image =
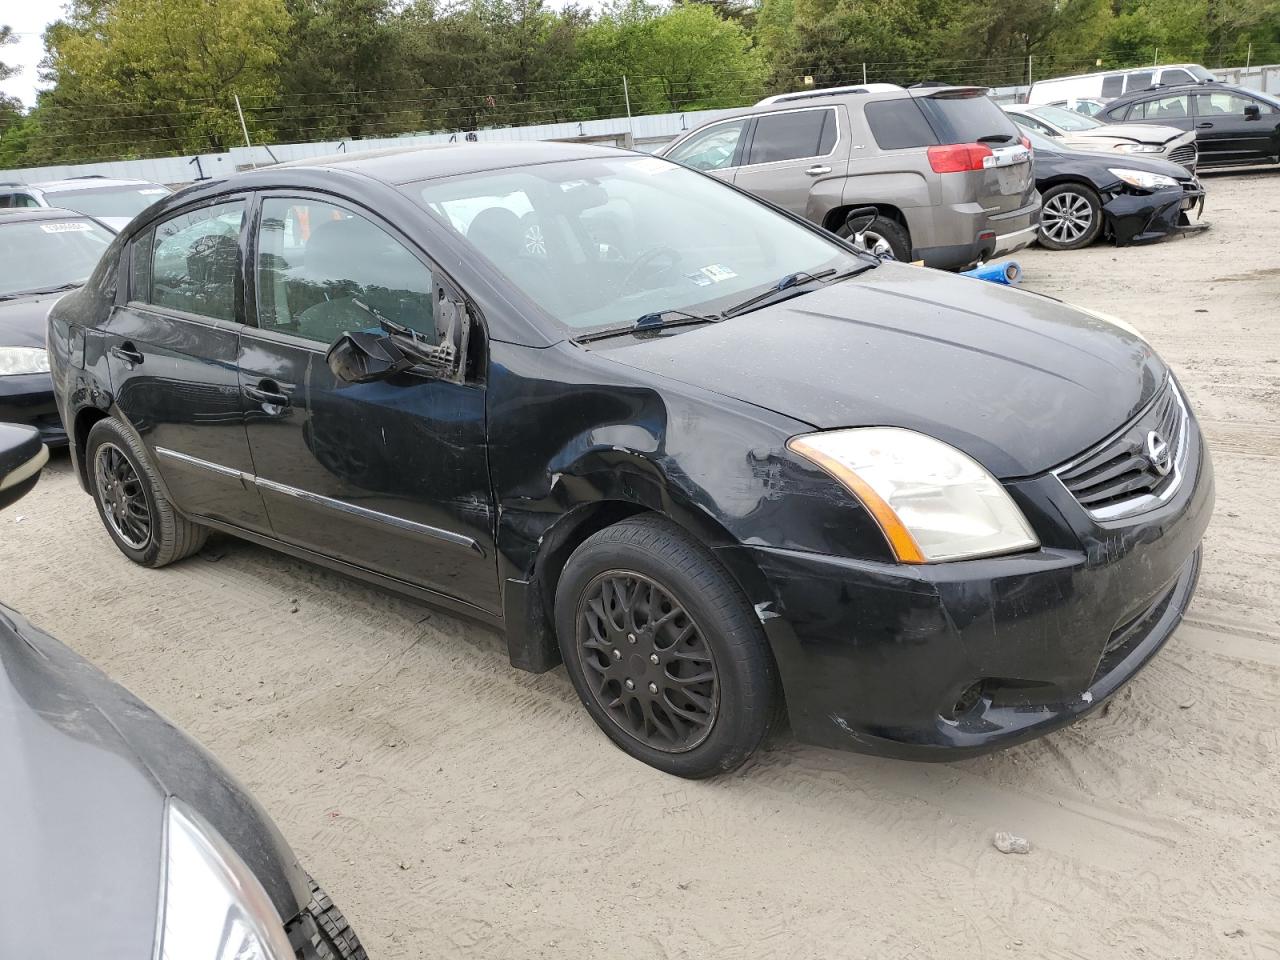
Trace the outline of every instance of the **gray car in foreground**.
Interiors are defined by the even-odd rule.
[[[340,912],[306,874],[278,830],[249,794],[199,745],[75,653],[4,605],[0,605],[0,812],[5,837],[0,874],[0,957],[96,960],[363,960],[366,954]],[[32,488],[47,454],[34,428],[0,424],[0,507]]]
[[[925,87],[905,89],[888,83],[783,94],[693,130],[662,149],[659,155],[710,174],[855,241],[873,253],[947,269],[960,269],[1022,249],[1036,239],[1040,206],[1032,172],[1031,151],[1014,123],[977,87]],[[870,208],[878,214],[869,227],[852,232],[847,218]]]

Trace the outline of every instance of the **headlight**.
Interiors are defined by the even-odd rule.
[[[47,352],[43,348],[29,347],[8,347],[0,347],[0,376],[40,373],[49,372],[50,368]]]
[[[901,428],[872,427],[836,430],[793,437],[787,447],[824,470],[858,498],[878,522],[899,562],[920,563],[962,559],[1014,552],[1040,545],[1025,518],[998,481],[973,459],[953,447],[925,435]]]
[[[1134,143],[1124,143],[1115,145],[1114,149],[1118,151],[1130,153],[1161,153],[1163,149],[1161,145]]]
[[[1152,190],[1178,186],[1178,182],[1171,177],[1147,172],[1120,168],[1110,168],[1109,172],[1125,183],[1141,190]]]
[[[223,838],[181,801],[171,800],[168,808],[165,883],[159,960],[293,960],[294,955],[283,929],[283,923],[259,880]]]

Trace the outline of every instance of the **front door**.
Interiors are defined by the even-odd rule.
[[[253,467],[244,425],[245,408],[236,373],[243,292],[240,250],[246,199],[235,198],[184,210],[131,241],[129,297],[114,311],[107,325],[108,361],[116,407],[139,434],[176,505],[186,513],[261,531],[269,529],[263,502],[251,480]]]
[[[1250,163],[1267,158],[1275,152],[1274,138],[1277,122],[1276,109],[1270,105],[1240,94],[1224,91],[1196,93],[1193,98],[1195,110],[1195,126],[1201,158],[1205,163]],[[1258,116],[1251,118],[1245,113],[1251,107],[1256,109]]]
[[[743,162],[734,181],[735,185],[800,216],[811,215],[809,200],[816,185],[825,180],[844,180],[848,170],[848,136],[841,137],[841,124],[837,121],[843,107],[828,106],[791,110],[759,116],[755,121]],[[836,189],[833,193],[838,198],[842,190]]]
[[[378,329],[384,319],[437,339],[434,309],[444,289],[428,263],[369,212],[308,196],[265,195],[257,219],[253,286],[256,326],[245,328],[239,361],[241,390],[249,406],[247,430],[257,479],[276,536],[289,543],[465,601],[491,612],[499,610],[492,501],[487,464],[484,384],[477,378],[459,384],[413,370],[383,381],[355,385],[337,380],[324,360],[328,348],[343,332]]]

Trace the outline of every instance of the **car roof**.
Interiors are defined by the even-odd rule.
[[[71,219],[93,221],[113,233],[117,231],[102,223],[97,218],[59,207],[21,207],[17,208],[0,208],[0,225],[8,223],[27,221],[53,221]]]
[[[266,169],[277,170],[285,168],[320,168],[354,172],[391,185],[398,185],[454,175],[569,160],[634,155],[617,148],[553,141],[531,141],[527,142],[469,142],[395,147],[361,152],[332,154],[285,162]]]
[[[1192,92],[1217,89],[1248,94],[1257,94],[1257,91],[1216,80],[1207,80],[1188,83],[1172,84],[1158,84],[1115,98],[1107,103],[1108,111],[1118,105],[1134,101],[1183,92]]]
[[[25,185],[47,192],[61,192],[65,191],[97,189],[106,187],[153,186],[161,186],[151,181],[136,179],[122,179],[93,175],[30,183]]]

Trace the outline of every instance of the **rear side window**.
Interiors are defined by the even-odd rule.
[[[873,136],[881,149],[895,149],[914,148],[938,144],[938,139],[914,99],[900,99],[868,103],[865,108],[865,114]]]
[[[984,95],[938,96],[918,98],[917,102],[941,144],[974,143],[986,138],[1007,137],[1011,142],[1019,137],[1017,128],[1010,118],[992,101]]]
[[[836,138],[836,122],[834,109],[825,109],[796,111],[762,116],[757,119],[748,157],[747,164],[758,164],[821,156],[831,152]]]
[[[1124,75],[1120,74],[1107,75],[1103,79],[1101,95],[1105,98],[1113,99],[1120,96],[1124,90]]]
[[[236,281],[239,270],[239,239],[245,203],[242,199],[186,212],[155,227],[150,284],[150,296],[143,298],[152,305],[222,320],[235,320]]]
[[[1152,120],[1156,121],[1185,119],[1190,116],[1188,96],[1184,94],[1164,97],[1134,103],[1125,119],[1131,120]]]

